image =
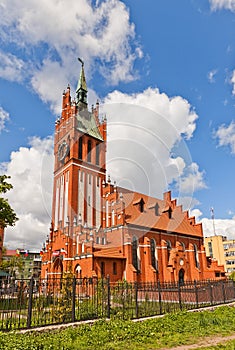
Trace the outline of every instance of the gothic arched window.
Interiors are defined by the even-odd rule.
[[[194,246],[194,255],[195,265],[198,269],[199,267],[199,262],[198,249],[196,244],[192,245]]]
[[[157,262],[157,256],[156,243],[154,239],[150,239],[150,247],[151,259],[151,263],[152,267],[156,270],[158,269]]]
[[[180,250],[184,252],[185,250],[185,244],[182,242],[180,242]]]
[[[134,267],[137,271],[139,270],[138,261],[138,251],[137,253],[138,245],[138,241],[136,237],[134,236],[132,240],[132,263]]]
[[[169,240],[165,243],[167,243],[167,261],[169,261],[170,255],[170,254],[172,247],[171,243]]]

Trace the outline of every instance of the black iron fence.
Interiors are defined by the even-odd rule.
[[[235,300],[235,286],[234,282],[230,280],[212,281],[202,281],[186,282],[182,285],[175,283],[130,283],[126,282],[110,283],[109,278],[102,279],[92,278],[74,278],[67,277],[59,279],[36,281],[34,279],[10,280],[2,281],[0,291],[0,330],[7,330],[28,328],[86,320],[102,318],[111,318],[132,319],[163,314],[180,310],[185,310],[230,302]]]

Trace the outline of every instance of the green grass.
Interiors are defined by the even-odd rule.
[[[138,322],[116,320],[106,321],[97,321],[93,326],[89,325],[82,325],[77,327],[64,330],[36,333],[37,332],[23,334],[15,333],[0,333],[0,350],[47,350],[51,349],[62,350],[90,350],[94,349],[111,350],[150,350],[158,349],[162,347],[175,347],[182,344],[188,344],[197,343],[202,337],[215,335],[222,336],[228,335],[235,332],[235,308],[231,307],[221,307],[213,311],[208,311],[189,313],[185,312],[170,314],[160,318]],[[235,349],[234,342],[229,342],[229,347],[208,347],[208,349]]]

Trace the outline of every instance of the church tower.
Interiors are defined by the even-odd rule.
[[[106,166],[105,162],[106,142],[106,119],[102,123],[99,118],[99,104],[97,100],[96,107],[92,106],[91,113],[88,109],[87,100],[87,89],[84,68],[84,62],[79,58],[82,65],[75,98],[71,100],[69,84],[63,94],[62,109],[61,117],[55,122],[54,153],[54,183],[52,213],[53,230],[62,230],[66,227],[76,226],[79,224],[84,225],[90,228],[96,228],[101,226],[101,195],[102,183],[105,179]]]
[[[65,273],[70,272],[77,277],[92,277],[99,278],[109,275],[112,282],[116,282],[124,279],[130,282],[165,282],[198,280],[220,278],[224,276],[224,268],[213,261],[208,262],[203,245],[203,233],[201,224],[197,224],[194,217],[190,217],[188,213],[182,210],[182,206],[178,205],[176,199],[172,199],[170,190],[164,194],[163,199],[159,199],[112,184],[109,176],[106,183],[106,119],[100,121],[99,110],[99,103],[89,111],[87,101],[87,88],[83,61],[80,58],[81,70],[76,91],[75,98],[71,100],[70,85],[63,94],[62,112],[55,124],[54,149],[54,182],[52,212],[52,222],[50,233],[42,252],[42,278],[53,282],[55,278],[61,278]]]

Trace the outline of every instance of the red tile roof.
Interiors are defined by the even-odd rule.
[[[174,232],[184,234],[200,237],[202,237],[201,224],[194,224],[195,220],[194,218],[188,218],[188,211],[182,211],[182,207],[176,205],[176,200],[171,200],[169,192],[165,194],[165,198],[163,200],[152,197],[136,192],[131,191],[123,188],[118,188],[119,196],[121,192],[122,194],[125,205],[126,223],[129,224],[150,229],[152,228],[158,230]],[[135,204],[140,202],[142,197],[144,204],[144,211],[140,213],[140,207]],[[157,205],[159,215],[156,215],[155,206]],[[168,211],[172,209],[171,218],[169,218]]]

